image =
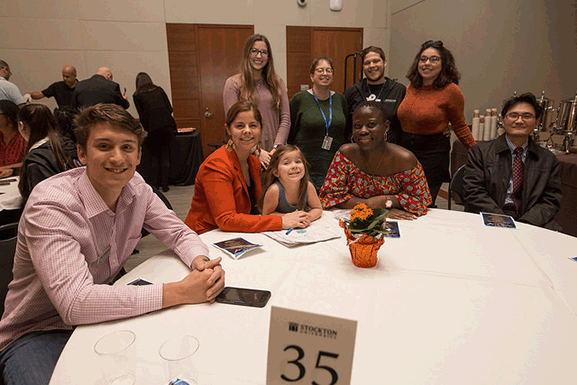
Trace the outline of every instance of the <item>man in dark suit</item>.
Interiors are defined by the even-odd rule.
[[[120,85],[112,80],[113,76],[109,68],[105,67],[100,67],[95,75],[88,79],[82,81],[78,83],[72,95],[71,107],[76,108],[83,108],[95,105],[101,103],[109,103],[119,105],[126,109],[129,107],[129,103],[125,95],[120,92]]]
[[[501,112],[505,134],[492,141],[479,143],[470,148],[464,174],[465,208],[468,212],[483,212],[509,215],[518,221],[559,231],[562,229],[553,219],[559,210],[562,196],[559,163],[555,155],[535,143],[531,137],[533,130],[537,127],[542,110],[533,94],[528,93],[508,99]]]

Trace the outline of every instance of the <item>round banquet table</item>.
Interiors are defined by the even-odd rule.
[[[352,384],[574,384],[574,354],[577,343],[577,263],[567,258],[577,256],[577,238],[517,222],[517,229],[485,227],[479,214],[434,209],[416,221],[399,221],[401,239],[387,239],[379,252],[379,262],[374,268],[360,269],[352,265],[344,237],[315,244],[288,248],[261,234],[210,232],[200,236],[207,244],[239,236],[264,246],[235,260],[210,245],[211,258],[222,256],[227,285],[270,290],[273,296],[265,308],[256,308],[219,304],[184,305],[125,320],[77,327],[61,355],[50,384],[100,384],[100,374],[93,345],[103,335],[114,330],[129,329],[136,333],[136,372],[138,384],[166,384],[166,369],[158,353],[161,343],[175,334],[193,334],[201,342],[197,357],[200,384],[265,384],[271,305],[354,320],[358,321],[352,372]],[[169,250],[145,261],[115,284],[125,284],[138,277],[158,283],[179,280],[187,274],[188,268]],[[334,213],[325,211],[317,224],[343,234]]]

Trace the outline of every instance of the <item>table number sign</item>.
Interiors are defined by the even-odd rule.
[[[301,384],[324,385],[349,384],[351,379],[352,366],[357,325],[357,321],[281,308],[272,306],[271,311],[271,317],[269,339],[267,373],[267,384]]]

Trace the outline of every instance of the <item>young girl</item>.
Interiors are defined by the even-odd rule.
[[[315,188],[309,179],[309,175],[304,156],[300,149],[293,145],[285,145],[278,148],[271,157],[270,165],[265,173],[264,178],[263,190],[266,191],[259,203],[262,215],[273,214],[278,215],[282,215],[293,212],[297,210],[303,211],[307,211],[307,218],[306,227],[313,221],[321,217],[322,211],[322,207]]]

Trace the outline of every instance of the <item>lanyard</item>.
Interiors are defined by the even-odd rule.
[[[379,92],[374,99],[370,98],[370,96],[370,95],[374,95],[371,90],[369,85],[366,79],[364,79],[364,84],[366,87],[366,94],[369,95],[369,97],[366,97],[366,100],[370,101],[375,100],[379,100],[382,93],[385,87],[386,83],[386,80],[381,87]]]
[[[326,117],[320,105],[320,104],[313,87],[312,93],[318,106],[321,113],[325,122],[326,132],[327,137],[328,135],[329,127],[331,126],[332,122],[332,95],[329,89],[329,118],[328,123]]]

